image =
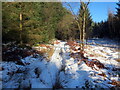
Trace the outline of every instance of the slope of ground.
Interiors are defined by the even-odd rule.
[[[42,56],[37,55],[37,57],[33,57],[33,55],[28,56],[22,59],[21,59],[24,64],[25,65],[19,65],[14,62],[5,62],[5,61],[0,63],[1,71],[0,69],[0,74],[2,74],[1,80],[0,84],[4,87],[2,88],[36,88],[105,88],[120,87],[120,69],[118,56],[118,52],[113,48],[106,46],[103,45],[109,45],[110,44],[104,42],[104,44],[100,43],[102,41],[100,40],[95,41],[97,42],[102,45],[86,45],[85,47],[84,56],[88,58],[89,61],[93,60],[91,59],[96,59],[105,66],[104,68],[100,68],[95,64],[92,65],[94,66],[91,66],[80,59],[78,56],[79,60],[78,59],[71,56],[71,53],[76,53],[77,51],[71,49],[70,45],[67,45],[66,42],[59,41],[59,43],[54,43],[53,47],[54,52],[50,58],[40,57]],[[95,66],[94,67],[94,68],[91,67]]]

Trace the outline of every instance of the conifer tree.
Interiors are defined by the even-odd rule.
[[[87,3],[81,2],[79,13],[78,22],[79,20],[80,28],[80,41],[82,41],[81,48],[83,49],[84,48],[85,38],[87,38],[90,31],[90,29],[92,21],[89,11],[88,6],[89,2]]]
[[[3,42],[6,41],[17,41],[19,43],[27,43],[32,44],[40,42],[41,43],[46,43],[50,40],[56,37],[56,33],[55,32],[57,31],[57,27],[59,23],[67,12],[65,8],[62,5],[62,3],[58,3],[50,2],[52,3],[44,2],[4,2],[2,8],[3,18],[2,16],[3,24]]]
[[[117,9],[117,14],[116,15],[120,20],[120,1],[116,4],[119,6],[115,9]]]
[[[117,12],[116,17],[116,22],[115,26],[116,30],[115,29],[116,35],[116,37],[119,38],[120,34],[120,0],[117,4],[118,7],[116,8],[117,10],[116,14]]]

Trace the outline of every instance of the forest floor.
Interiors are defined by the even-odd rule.
[[[0,63],[0,80],[1,88],[52,88],[56,89],[63,88],[84,88],[82,89],[89,88],[109,88],[120,87],[120,59],[119,55],[120,51],[118,46],[120,45],[113,40],[103,39],[93,39],[88,41],[89,44],[85,45],[84,56],[87,59],[82,60],[78,53],[80,52],[80,50],[76,43],[76,45],[73,50],[70,44],[71,43],[60,41],[51,45],[46,45],[45,48],[43,45],[35,47],[33,47],[34,49],[41,50],[42,48],[46,49],[50,49],[46,51],[49,54],[45,54],[45,53],[41,55],[37,54],[33,55],[30,55],[21,59],[22,64],[19,64],[14,61],[4,61]],[[9,50],[5,52],[10,52],[10,50]]]

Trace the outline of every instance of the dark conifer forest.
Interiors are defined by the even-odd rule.
[[[62,3],[50,2],[51,3],[40,2],[34,3],[36,2],[5,2],[3,3],[2,4],[2,25],[2,34],[3,42],[7,43],[7,42],[11,41],[15,41],[18,43],[28,43],[32,45],[36,43],[48,43],[49,40],[53,39],[68,40],[72,38],[73,40],[79,39],[80,33],[79,34],[79,29],[74,17],[71,12],[64,7],[63,8]],[[119,38],[120,32],[119,26],[120,24],[120,3],[116,3],[116,7],[117,11],[116,14],[109,12],[107,21],[102,21],[98,23],[92,21],[91,15],[87,6],[85,13],[86,15],[86,23],[85,21],[86,26],[85,31],[86,29],[86,38],[96,37],[100,38],[104,38],[105,37],[113,39],[115,38]],[[79,14],[77,19],[81,25],[80,26],[82,30],[83,17],[83,14],[84,12],[82,8],[82,6],[79,11]],[[21,21],[20,19],[21,17]]]

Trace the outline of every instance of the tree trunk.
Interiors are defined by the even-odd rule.
[[[22,39],[22,13],[20,13],[20,45],[22,45],[23,44]]]
[[[83,16],[83,23],[82,27],[83,25],[82,30],[82,37],[80,38],[82,38],[81,42],[82,40],[81,46],[81,50],[83,53],[84,49],[85,37],[85,26],[86,28],[85,24],[85,20],[86,22],[85,17],[85,7],[83,6],[84,11]]]

